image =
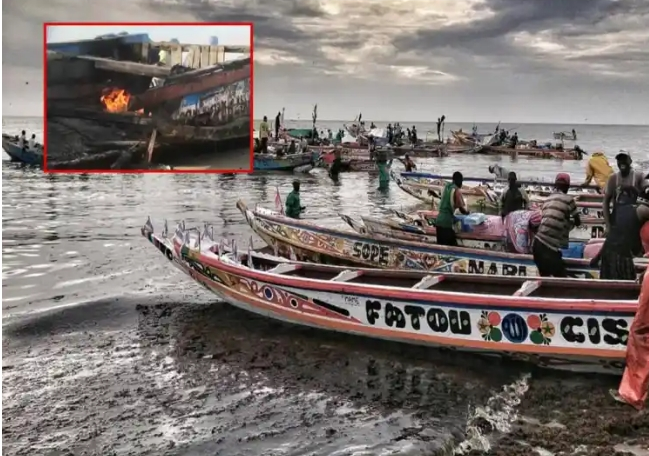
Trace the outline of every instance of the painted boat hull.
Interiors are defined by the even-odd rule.
[[[361,234],[384,236],[388,238],[392,238],[414,242],[429,243],[434,244],[437,242],[435,233],[426,233],[422,228],[388,219],[381,219],[369,217],[360,217],[359,221],[345,214],[340,214],[341,218],[353,229],[357,232]],[[505,251],[505,243],[501,240],[484,240],[472,238],[466,233],[458,233],[457,238],[459,247],[478,249],[485,249],[497,251]]]
[[[419,200],[432,205],[432,207],[438,207],[443,189],[443,181],[436,180],[414,179],[399,177],[395,172],[390,175],[400,189]],[[471,208],[477,208],[481,210],[498,211],[501,207],[501,195],[505,188],[500,186],[495,188],[483,185],[463,190],[463,196],[466,204]],[[585,194],[575,194],[576,203],[582,215],[592,218],[603,218],[602,197],[599,195]],[[548,193],[541,191],[535,192],[533,188],[528,194],[532,208],[541,206]]]
[[[347,215],[340,214],[341,218],[355,231],[362,234],[375,235],[415,242],[430,243],[437,243],[435,226],[422,226],[421,217],[417,221],[399,212],[396,215],[396,219],[368,217],[362,216],[357,220]],[[475,249],[485,249],[497,251],[506,251],[504,236],[481,235],[480,233],[460,232],[457,235],[458,246]],[[585,237],[589,234],[587,230],[574,230],[570,242],[587,243],[593,237]],[[596,235],[600,234],[598,229]]]
[[[391,269],[404,269],[423,270],[433,272],[451,272],[486,275],[514,275],[532,277],[538,276],[538,271],[531,255],[524,255],[485,250],[427,244],[321,227],[310,222],[288,218],[264,208],[249,209],[243,201],[239,200],[237,206],[254,232],[258,235],[271,247],[276,247],[284,257],[294,252],[297,258],[312,262],[330,264],[344,264]],[[599,278],[599,270],[591,267],[587,260],[565,259],[566,266],[571,277],[584,278]],[[645,269],[643,265],[638,265],[639,270]]]
[[[550,194],[554,188],[554,183],[549,181],[519,179],[518,183],[524,186],[528,193]],[[414,171],[416,172],[401,172],[400,177],[404,179],[410,179],[423,182],[434,181],[450,181],[453,176]],[[592,185],[585,187],[578,185],[572,185],[571,192],[578,196],[583,200],[589,200],[589,198],[595,198],[604,199],[600,191],[599,187]],[[465,176],[463,182],[474,182],[485,185],[490,184],[495,191],[507,187],[507,180],[503,179]]]
[[[21,147],[12,139],[5,135],[2,136],[2,148],[10,157],[12,161],[20,162],[29,165],[42,166],[44,157],[41,148],[36,152]]]
[[[238,263],[232,255],[215,254],[215,246],[192,242],[186,233],[178,232],[170,239],[156,235],[144,226],[142,233],[166,259],[206,289],[227,302],[242,309],[285,322],[331,331],[472,353],[503,356],[533,363],[550,368],[603,373],[619,373],[624,367],[626,337],[637,307],[637,301],[625,300],[599,302],[569,299],[565,303],[560,300],[502,295],[490,295],[423,290],[329,280],[307,279],[251,268]],[[342,272],[342,268],[319,267],[334,276]],[[300,263],[288,262],[288,266],[300,267]]]
[[[443,176],[434,174],[414,172],[400,172],[399,177],[405,182],[416,182],[422,184],[434,184],[438,185],[442,182],[450,182],[451,176]],[[604,195],[597,192],[597,188],[591,186],[586,189],[575,185],[569,193],[575,197],[578,203],[595,203],[602,204]],[[533,196],[544,197],[549,195],[554,192],[554,184],[545,182],[519,181],[528,195]],[[463,182],[476,182],[480,186],[487,186],[499,196],[507,189],[508,185],[506,181],[475,178],[465,178]]]
[[[296,168],[311,164],[318,155],[310,152],[300,154],[290,155],[281,158],[268,154],[268,156],[260,154],[255,154],[254,159],[254,171],[290,171]]]
[[[493,146],[485,146],[483,149],[484,152],[491,155],[514,155],[521,157],[543,159],[574,160],[580,160],[583,159],[572,151],[564,151],[540,149],[514,149],[509,147]]]

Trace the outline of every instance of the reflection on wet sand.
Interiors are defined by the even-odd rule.
[[[483,358],[335,334],[279,323],[212,301],[210,295],[187,288],[182,298],[159,304],[155,296],[104,300],[50,312],[5,325],[5,357],[3,361],[4,413],[13,419],[2,424],[7,454],[29,454],[34,445],[69,449],[76,453],[100,448],[102,453],[136,451],[141,454],[270,454],[282,450],[284,454],[354,454],[362,449],[367,454],[448,454],[460,446],[468,454],[482,454],[491,445],[493,454],[528,455],[530,445],[554,451],[572,449],[587,441],[600,454],[614,454],[616,445],[642,438],[649,427],[648,417],[606,401],[607,390],[616,380],[541,372],[520,376],[531,368],[524,364],[497,362]],[[580,393],[586,381],[590,387],[587,400]]]

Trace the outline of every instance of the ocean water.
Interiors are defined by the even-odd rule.
[[[541,372],[524,365],[448,355],[433,350],[383,343],[290,326],[257,317],[223,304],[164,262],[138,231],[149,215],[158,231],[165,220],[197,225],[211,221],[217,235],[238,239],[244,246],[253,235],[234,205],[238,198],[272,207],[277,188],[285,196],[295,176],[290,173],[227,176],[205,175],[44,175],[42,171],[8,162],[6,155],[2,163],[3,247],[3,454],[106,454],[341,455],[484,454],[528,454],[538,447],[555,454],[560,450],[573,451],[583,444],[602,455],[649,444],[649,420],[609,401],[607,391],[618,379]],[[337,186],[318,170],[311,175],[299,175],[307,217],[328,226],[344,226],[337,213],[384,214],[387,208],[412,209],[423,206],[394,186],[386,193],[377,191],[378,179],[364,174],[344,174]],[[649,127],[576,126],[584,149],[603,148],[611,157],[620,147],[631,151],[637,163],[648,158]],[[584,163],[501,159],[500,163],[527,177],[551,177],[560,170],[582,178]],[[486,175],[493,158],[456,156],[419,161],[422,169],[447,173],[460,169],[467,175]],[[42,134],[41,119],[3,119],[3,133],[15,134],[22,129]],[[573,126],[524,125],[517,130],[522,138],[568,130]],[[322,128],[336,128],[340,123],[323,123]]]

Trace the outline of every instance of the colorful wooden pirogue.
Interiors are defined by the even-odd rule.
[[[392,171],[390,175],[400,189],[419,200],[435,206],[439,205],[446,181],[441,179],[430,179],[426,173],[402,173],[398,174]],[[494,184],[486,180],[474,186],[464,185],[462,189],[462,194],[468,207],[493,210],[499,210],[501,203],[501,196],[508,186],[498,182]],[[594,213],[602,208],[603,195],[590,191],[581,189],[571,193],[575,198],[577,205],[584,214]],[[541,206],[545,199],[552,191],[552,186],[541,184],[535,185],[524,185],[523,187],[529,196],[532,207]]]
[[[299,167],[313,163],[317,160],[318,154],[311,152],[304,153],[286,155],[280,158],[273,154],[254,154],[254,162],[253,166],[255,171],[290,171]]]
[[[355,217],[345,214],[339,214],[343,221],[358,233],[372,235],[380,235],[393,238],[426,243],[436,243],[436,228],[433,223],[434,218],[427,218],[427,214],[436,214],[432,211],[422,211],[409,215],[395,210],[394,218],[382,217],[361,216]],[[470,227],[465,231],[457,231],[457,238],[459,246],[472,248],[505,251],[506,227],[501,216],[486,216],[485,223]],[[599,225],[584,225],[571,230],[571,243],[586,244],[592,239],[597,239],[604,234],[604,227]]]
[[[149,219],[141,232],[165,258],[208,290],[237,307],[272,318],[296,324],[375,338],[498,356],[507,356],[552,368],[599,372],[618,372],[623,368],[628,334],[637,306],[640,285],[631,282],[567,279],[530,280],[517,277],[480,277],[457,274],[431,274],[424,272],[350,268],[302,263],[254,253],[223,253],[222,246],[198,229],[189,230],[180,225],[174,233],[156,235]]]
[[[283,256],[291,249],[298,259],[325,264],[355,265],[388,269],[409,269],[433,272],[453,272],[486,275],[526,276],[531,277],[538,276],[538,271],[531,255],[516,254],[490,250],[459,247],[452,247],[385,237],[322,227],[308,221],[289,218],[271,210],[259,207],[249,208],[243,201],[239,200],[237,206],[254,232],[262,238],[269,246],[276,247]],[[599,278],[599,271],[590,265],[589,260],[579,259],[565,259],[567,267],[572,277],[583,278]],[[642,271],[645,263],[639,261],[638,268]]]

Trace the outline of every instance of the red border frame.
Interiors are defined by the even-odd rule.
[[[254,169],[254,139],[253,135],[254,129],[254,22],[249,22],[44,22],[43,27],[43,134],[43,146],[44,150],[43,167],[44,173],[53,174],[146,174],[154,173],[161,174],[223,174],[227,173],[234,174],[251,174]],[[50,170],[47,166],[47,26],[190,26],[194,27],[201,26],[248,26],[250,30],[250,123],[250,146],[249,169],[245,170],[236,169],[230,170],[124,170]]]

